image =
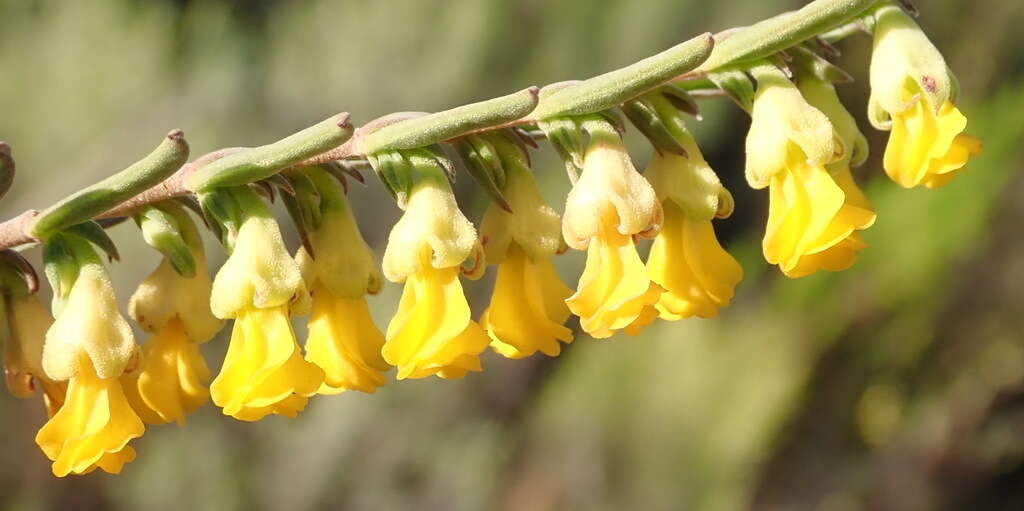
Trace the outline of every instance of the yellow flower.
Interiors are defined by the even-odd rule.
[[[212,285],[206,268],[204,251],[196,227],[185,217],[179,224],[195,263],[195,275],[189,278],[178,274],[166,258],[138,287],[129,302],[129,313],[152,337],[143,347],[142,369],[125,377],[125,392],[132,406],[146,423],[159,424],[174,421],[183,425],[185,414],[192,412],[208,400],[209,393],[206,387],[210,380],[210,371],[199,350],[199,344],[207,341],[219,331],[224,323],[210,312],[209,301]]]
[[[198,343],[189,337],[180,319],[174,318],[161,328],[142,348],[143,358],[141,370],[124,377],[124,388],[127,398],[142,420],[151,424],[160,424],[173,421],[183,425],[185,415],[204,405],[210,396],[206,386],[210,380],[210,371],[200,352]]]
[[[963,168],[969,158],[981,152],[981,140],[963,133],[968,120],[955,106],[955,82],[942,56],[909,15],[896,6],[883,6],[876,11],[874,46],[870,69],[871,97],[869,103],[869,117],[879,129],[892,129],[884,157],[884,168],[891,179],[906,188],[922,185],[931,188],[942,186],[951,180],[955,172]]]
[[[98,467],[109,473],[119,473],[124,464],[135,459],[135,450],[127,445],[130,440],[141,436],[144,432],[144,426],[127,401],[118,378],[99,378],[88,356],[80,353],[77,360],[77,369],[68,386],[66,402],[36,435],[36,442],[50,459],[54,461],[52,469],[55,476],[62,477],[71,473],[80,474],[88,473]]]
[[[663,290],[650,279],[636,249],[633,236],[650,236],[656,234],[662,223],[662,209],[649,183],[635,169],[617,133],[591,129],[591,138],[585,153],[582,173],[569,195],[562,224],[565,241],[571,247],[588,251],[586,265],[577,290],[567,301],[569,309],[580,317],[582,329],[596,338],[607,338],[622,329],[633,335],[657,317],[656,305]]]
[[[6,385],[11,394],[20,398],[33,397],[37,383],[42,389],[43,399],[49,416],[52,417],[64,402],[67,384],[63,382],[54,381],[44,372],[42,362],[43,344],[47,331],[53,322],[52,318],[39,299],[38,294],[29,294],[12,298],[7,302],[6,313],[8,324],[8,338],[5,347],[4,365]]]
[[[752,126],[747,139],[747,180],[755,188],[770,187],[770,205],[767,229],[763,242],[764,256],[769,263],[778,265],[787,276],[796,277],[808,275],[820,269],[837,270],[845,269],[854,262],[856,253],[865,246],[855,231],[865,229],[874,223],[875,215],[849,175],[848,167],[837,171],[834,178],[825,167],[843,158],[846,153],[853,150],[834,130],[826,115],[807,102],[796,87],[777,70],[766,72],[762,69],[758,76],[758,90],[755,97],[752,115]]]
[[[315,394],[323,381],[323,370],[304,360],[296,342],[290,319],[287,304],[269,308],[245,308],[237,314],[227,354],[220,372],[210,387],[210,394],[215,404],[222,407],[225,414],[244,421],[256,421],[271,413],[293,418],[305,408],[309,396]]]
[[[662,319],[676,320],[696,315],[705,318],[716,316],[719,308],[728,305],[733,296],[735,287],[743,277],[742,269],[736,260],[719,245],[711,222],[714,217],[725,218],[731,214],[733,203],[732,197],[703,158],[693,138],[688,134],[683,134],[677,138],[687,152],[687,157],[669,153],[655,154],[645,174],[661,200],[664,213],[664,223],[652,246],[647,265],[652,281],[664,288],[656,307]]]
[[[43,352],[42,366],[49,377],[55,380],[69,380],[65,402],[38,432],[36,442],[53,462],[52,471],[57,476],[86,473],[97,467],[112,473],[118,473],[123,465],[135,458],[135,451],[127,445],[130,440],[143,434],[144,426],[125,398],[120,381],[121,375],[137,363],[137,352],[131,330],[118,311],[111,281],[90,247],[88,260],[79,261],[78,273],[54,322],[47,332]]]
[[[768,225],[763,244],[765,259],[772,264],[777,264],[786,275],[794,278],[809,275],[821,269],[836,271],[844,270],[855,262],[857,252],[866,247],[856,231],[871,227],[876,216],[854,182],[848,169],[839,170],[834,177],[822,167],[809,165],[795,150],[787,170],[772,178],[770,186],[770,204]]]
[[[244,210],[249,214],[239,229],[231,255],[214,278],[210,304],[215,315],[222,318],[235,317],[229,348],[221,370],[210,386],[210,394],[214,403],[223,408],[224,413],[240,420],[256,421],[270,413],[293,417],[304,408],[308,397],[316,392],[325,376],[321,369],[303,358],[291,324],[289,307],[292,300],[305,289],[298,264],[288,253],[277,225],[257,197],[242,197],[251,199]]]
[[[570,313],[565,301],[573,292],[562,283],[550,260],[560,250],[560,216],[544,202],[536,182],[520,153],[516,152],[506,151],[505,165],[506,177],[503,193],[512,209],[511,214],[493,203],[485,214],[481,229],[488,264],[498,264],[498,273],[490,305],[481,318],[481,324],[490,336],[492,349],[509,358],[522,358],[532,355],[538,350],[550,356],[557,356],[561,350],[559,341],[568,343],[573,340],[573,332],[563,325]]]
[[[307,173],[316,186],[320,195],[321,220],[319,226],[308,235],[317,257],[312,259],[304,249],[300,249],[297,259],[312,293],[312,314],[308,327],[309,333],[305,344],[306,359],[324,370],[326,379],[319,389],[320,394],[336,394],[349,389],[372,393],[386,382],[383,372],[391,368],[380,354],[385,341],[384,336],[374,323],[364,295],[379,292],[382,282],[372,252],[362,237],[340,184],[319,168],[312,168]]]
[[[382,353],[386,362],[398,368],[397,379],[428,377],[435,374],[443,378],[461,378],[468,371],[481,371],[479,355],[489,344],[489,339],[479,324],[471,319],[470,310],[459,281],[460,266],[472,258],[477,246],[475,229],[458,208],[452,191],[442,175],[422,177],[411,190],[404,214],[391,232],[383,261],[384,274],[390,280],[405,283],[398,310],[388,327]]]

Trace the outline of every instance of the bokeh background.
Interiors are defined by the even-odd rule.
[[[483,372],[455,382],[430,379],[388,385],[372,396],[355,393],[315,398],[297,420],[271,417],[254,424],[235,423],[210,405],[189,417],[186,427],[154,426],[135,444],[140,457],[119,476],[100,474],[56,480],[32,437],[45,418],[39,401],[0,397],[0,509],[289,509],[533,509],[803,509],[830,510],[1021,509],[1024,505],[1024,142],[1024,4],[1016,0],[929,0],[920,21],[963,81],[963,108],[986,148],[965,173],[941,191],[902,190],[884,178],[878,161],[886,138],[864,123],[870,38],[860,36],[841,42],[841,63],[857,80],[840,91],[871,140],[875,155],[857,174],[878,209],[879,222],[864,235],[870,246],[852,270],[789,281],[760,259],[767,196],[746,188],[742,175],[746,115],[724,99],[703,101],[704,121],[692,124],[705,154],[738,199],[735,217],[716,223],[721,236],[747,272],[734,304],[715,319],[659,322],[638,337],[596,341],[583,334],[558,357],[510,361],[489,354]],[[438,110],[534,85],[589,76],[630,63],[701,32],[746,24],[803,3],[795,0],[557,0],[278,0],[0,0],[0,138],[12,144],[20,175],[0,208],[3,217],[46,204],[145,155],[170,128],[183,128],[196,156],[219,147],[267,143],[339,111],[350,111],[357,125],[394,110]],[[125,257],[111,268],[123,300],[159,260],[129,222],[111,230]],[[373,179],[351,193],[363,232],[380,256],[388,230],[400,213]],[[569,186],[560,163],[543,147],[535,169],[549,201],[559,209]],[[479,219],[487,200],[464,173],[456,185],[469,217]],[[382,328],[395,307],[400,288],[393,284],[370,302]],[[573,251],[557,260],[565,281],[575,283],[584,255]],[[477,312],[487,303],[492,276],[465,286]],[[225,335],[203,347],[212,368],[220,367]],[[629,139],[638,166],[647,161],[649,151],[633,131]],[[216,268],[224,255],[208,241]]]

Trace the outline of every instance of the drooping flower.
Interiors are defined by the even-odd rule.
[[[239,228],[231,254],[214,279],[211,295],[211,309],[216,317],[235,319],[229,346],[220,372],[210,385],[210,394],[214,403],[223,408],[223,413],[244,421],[256,421],[270,414],[278,414],[293,418],[305,407],[308,397],[316,393],[324,379],[323,370],[303,358],[290,321],[290,303],[305,290],[298,265],[288,252],[283,242],[278,225],[262,202],[251,190],[240,188],[238,198],[246,215]]]
[[[767,71],[762,68],[757,77],[758,86],[753,105],[751,128],[746,141],[747,155],[746,170],[747,180],[754,189],[770,187],[770,203],[768,223],[763,243],[764,256],[769,263],[778,265],[787,276],[798,277],[811,274],[821,269],[836,271],[853,265],[857,252],[865,246],[856,232],[867,228],[875,221],[875,213],[860,200],[861,196],[851,180],[833,178],[826,166],[842,157],[847,149],[826,116],[803,98],[796,86],[777,70]]]
[[[128,403],[121,385],[121,375],[136,364],[138,355],[131,329],[118,311],[112,284],[104,268],[90,247],[78,251],[87,255],[79,261],[78,273],[65,298],[54,323],[47,332],[43,352],[43,369],[52,380],[69,380],[65,402],[38,432],[36,442],[53,462],[52,471],[57,476],[88,473],[97,467],[111,473],[118,473],[124,464],[134,459],[135,453],[127,442],[144,434],[144,425]]]
[[[719,243],[712,225],[712,219],[729,217],[733,208],[732,196],[721,184],[718,178],[704,159],[691,135],[680,129],[677,140],[687,152],[686,156],[665,152],[655,154],[645,174],[662,202],[664,213],[664,223],[652,246],[647,265],[652,281],[665,289],[656,306],[662,319],[673,320],[694,316],[706,318],[716,316],[719,308],[728,305],[733,296],[735,287],[743,277],[743,270],[739,264]]]
[[[981,141],[964,133],[968,119],[955,106],[956,82],[941,54],[911,17],[896,5],[885,5],[875,10],[874,46],[870,68],[871,97],[869,103],[869,118],[878,129],[892,130],[882,164],[892,180],[907,188],[923,185],[930,188],[942,187],[966,164],[969,158],[981,152]]]
[[[561,350],[560,342],[573,341],[572,331],[563,325],[570,313],[565,301],[573,292],[562,283],[555,270],[551,260],[561,247],[559,215],[545,203],[523,154],[510,142],[496,139],[494,144],[503,144],[502,159],[505,172],[504,195],[513,211],[509,212],[493,203],[485,213],[481,228],[487,263],[499,266],[490,305],[480,319],[491,340],[491,347],[508,358],[523,358],[540,351],[549,356],[557,356]]]
[[[461,378],[469,371],[481,371],[479,355],[488,345],[490,340],[480,325],[471,319],[471,312],[459,280],[462,265],[479,266],[482,257],[474,228],[459,209],[449,184],[440,170],[418,176],[410,191],[404,214],[391,231],[383,262],[384,275],[391,281],[405,283],[398,310],[388,327],[382,353],[386,362],[398,368],[397,379],[419,378],[435,375],[445,378]]]
[[[37,384],[42,390],[42,395],[48,416],[52,417],[64,402],[67,384],[56,381],[47,376],[42,366],[43,346],[46,333],[54,321],[39,299],[38,295],[26,293],[22,296],[13,296],[6,300],[6,314],[8,333],[4,356],[4,366],[6,386],[11,394],[20,398],[34,397]]]
[[[651,186],[635,169],[618,134],[611,130],[591,129],[589,142],[585,152],[582,173],[569,194],[562,223],[564,239],[570,247],[587,251],[587,261],[576,292],[567,301],[570,310],[580,318],[582,329],[596,338],[606,338],[623,329],[633,335],[656,318],[658,313],[654,306],[662,293],[662,288],[652,281],[636,250],[634,237],[655,235],[661,227],[663,211]]]
[[[208,341],[219,331],[224,323],[210,312],[209,301],[212,286],[206,267],[204,250],[197,229],[181,208],[166,205],[175,215],[183,238],[195,264],[194,275],[187,277],[178,273],[167,258],[139,285],[129,302],[129,313],[152,338],[143,345],[141,369],[126,377],[125,391],[132,406],[146,423],[159,424],[174,421],[183,425],[184,416],[204,404],[209,398],[210,371],[199,349],[199,344]]]
[[[386,339],[373,322],[365,297],[367,293],[375,294],[381,289],[382,280],[372,253],[360,233],[341,185],[320,168],[312,167],[307,173],[319,192],[321,217],[319,226],[309,233],[309,240],[315,251],[315,260],[302,248],[297,257],[308,287],[312,290],[312,313],[308,328],[309,332],[305,345],[306,359],[324,370],[326,378],[318,391],[322,394],[336,394],[349,389],[372,393],[386,382],[384,372],[390,368],[380,353]]]

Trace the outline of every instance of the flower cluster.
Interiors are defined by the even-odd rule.
[[[101,470],[116,473],[136,456],[129,443],[151,425],[185,422],[186,416],[209,401],[236,420],[257,421],[269,415],[298,416],[313,395],[356,391],[371,393],[387,383],[392,367],[396,378],[460,378],[481,368],[487,348],[504,357],[557,356],[575,337],[568,318],[578,316],[579,329],[595,338],[608,338],[620,331],[635,335],[657,319],[711,318],[730,302],[745,272],[719,240],[713,221],[731,216],[735,201],[702,154],[685,121],[693,100],[684,89],[664,84],[618,106],[654,147],[647,167],[640,173],[626,148],[618,115],[612,111],[560,113],[537,121],[538,130],[506,128],[468,135],[459,152],[493,200],[476,228],[458,206],[444,152],[436,145],[382,147],[364,155],[404,212],[390,233],[380,269],[360,231],[347,195],[351,169],[338,162],[290,168],[256,184],[224,181],[198,193],[198,202],[163,201],[132,213],[147,242],[164,255],[160,265],[140,284],[128,303],[128,314],[150,338],[139,348],[129,322],[120,314],[111,281],[97,249],[116,255],[94,221],[63,230],[43,240],[46,274],[55,292],[51,312],[40,302],[22,259],[12,250],[0,253],[0,332],[6,342],[4,365],[7,386],[16,397],[29,397],[40,387],[49,418],[35,437],[57,476]],[[784,68],[763,59],[744,66],[739,80],[714,82],[740,99],[735,83],[747,83],[751,126],[746,139],[746,180],[753,189],[769,189],[769,205],[762,247],[765,260],[790,278],[849,268],[866,245],[862,233],[876,222],[876,213],[850,171],[867,160],[867,141],[837,95],[828,63],[802,45],[790,52]],[[980,141],[963,133],[967,121],[955,105],[955,82],[940,54],[903,10],[887,3],[873,8],[874,34],[869,112],[872,124],[891,133],[882,165],[898,186],[934,188],[948,183],[980,149]],[[561,216],[545,199],[532,171],[528,145],[544,133],[564,157],[574,179]],[[184,204],[195,205],[230,255],[211,280],[200,232]],[[396,311],[382,332],[366,298],[382,289],[385,279],[404,286]],[[497,267],[490,304],[475,319],[461,278],[479,279],[491,264]],[[291,252],[262,195],[273,197],[279,189],[303,244]],[[553,259],[570,249],[586,251],[586,264],[574,290],[567,286]],[[214,376],[199,346],[215,337],[227,319],[233,322],[223,362]],[[305,333],[292,327],[295,316],[309,316]]]

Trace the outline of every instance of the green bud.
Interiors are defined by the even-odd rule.
[[[136,212],[133,218],[142,231],[144,240],[152,247],[159,251],[167,259],[178,274],[184,277],[190,278],[194,276],[196,271],[196,260],[192,250],[182,234],[178,219],[171,214],[156,206],[148,206]]]

